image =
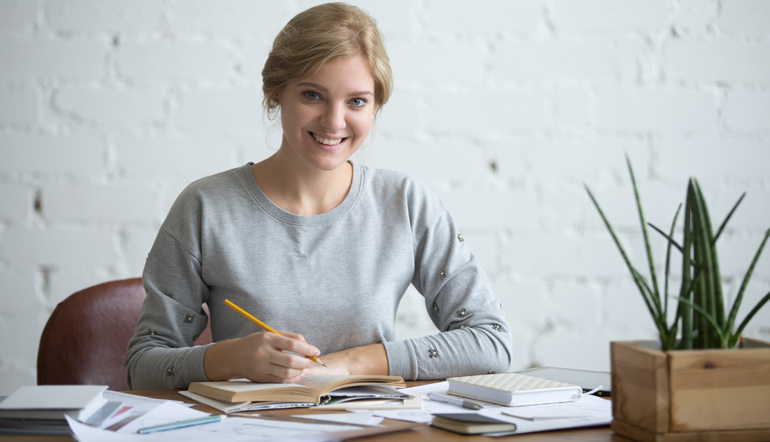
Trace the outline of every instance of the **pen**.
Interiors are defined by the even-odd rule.
[[[480,404],[466,399],[458,398],[434,392],[430,392],[429,395],[429,399],[436,401],[450,404],[460,406],[464,408],[476,410],[482,409],[484,407]]]
[[[143,434],[153,433],[155,432],[171,430],[211,423],[220,422],[226,418],[226,415],[220,415],[214,415],[193,419],[174,422],[155,426],[145,427],[138,430],[138,433]]]
[[[267,325],[247,312],[236,305],[227,299],[225,299],[224,304],[231,308],[260,327],[266,331],[282,336],[282,334]],[[314,356],[306,356],[310,359],[326,367],[327,367],[320,359]]]

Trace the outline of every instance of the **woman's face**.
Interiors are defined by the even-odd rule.
[[[295,155],[314,168],[326,171],[334,170],[349,159],[364,142],[369,132],[376,107],[374,92],[374,80],[368,65],[361,55],[334,60],[327,63],[315,74],[289,83],[284,87],[279,96],[283,134],[281,149],[288,149]]]

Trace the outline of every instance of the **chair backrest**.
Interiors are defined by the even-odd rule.
[[[73,294],[58,304],[48,320],[41,336],[37,362],[37,381],[38,385],[53,384],[79,384],[108,385],[110,390],[127,391],[125,360],[128,343],[133,334],[146,294],[140,277],[107,282],[87,288]],[[199,345],[212,342],[210,325],[195,343]],[[202,306],[208,315],[207,304]]]

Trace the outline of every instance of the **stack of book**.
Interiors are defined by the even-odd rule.
[[[589,426],[609,425],[612,419],[611,403],[595,396],[584,394],[583,388],[574,384],[517,373],[516,372],[456,377],[447,378],[447,396],[458,398],[483,407],[481,411],[457,413],[435,413],[430,425],[463,434],[479,434],[497,436],[528,433]],[[463,403],[463,408],[472,408]],[[560,370],[568,373],[574,370]]]
[[[65,415],[80,421],[86,421],[107,403],[107,399],[102,396],[108,386],[78,385],[45,385],[41,386],[25,386],[21,387],[7,397],[0,400],[0,434],[70,434]]]

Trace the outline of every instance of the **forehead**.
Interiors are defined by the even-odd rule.
[[[360,55],[355,56],[335,59],[325,63],[315,72],[297,80],[293,83],[298,84],[309,82],[331,89],[365,91],[374,93],[374,78],[370,67],[366,59]]]

